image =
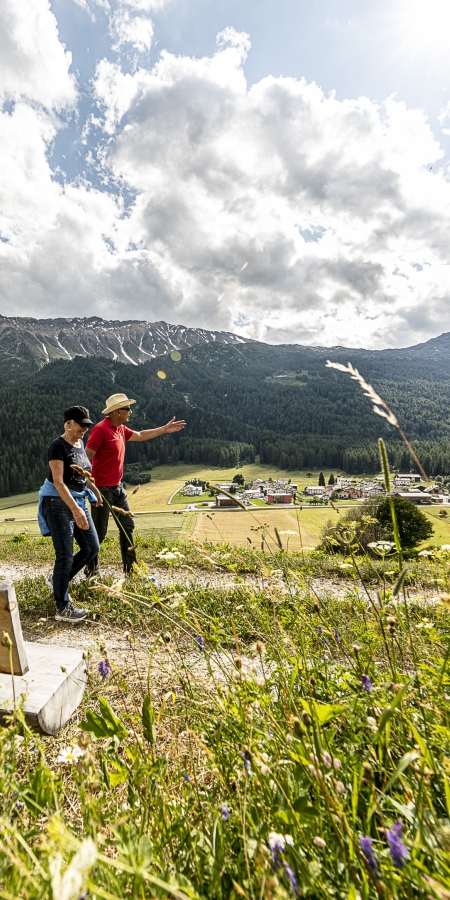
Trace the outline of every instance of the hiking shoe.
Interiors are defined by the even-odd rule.
[[[88,615],[88,610],[76,607],[71,601],[61,610],[56,609],[55,620],[60,621],[68,622],[72,624],[75,624],[85,619]]]

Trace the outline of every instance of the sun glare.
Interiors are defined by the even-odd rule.
[[[438,49],[450,49],[450,0],[407,0],[403,7],[406,24],[406,29],[410,34],[416,45]]]

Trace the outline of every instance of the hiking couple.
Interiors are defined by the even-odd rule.
[[[164,427],[135,431],[126,426],[135,401],[120,392],[108,398],[102,414],[106,417],[92,429],[85,447],[82,439],[92,424],[87,407],[79,406],[70,407],[64,411],[64,432],[51,443],[48,453],[49,473],[39,493],[38,521],[42,534],[51,536],[55,551],[55,562],[53,572],[45,582],[53,592],[56,605],[55,619],[71,623],[80,622],[88,616],[88,610],[78,608],[73,604],[68,591],[68,584],[83,567],[87,578],[97,573],[99,546],[106,536],[110,511],[119,529],[121,553],[124,572],[129,575],[136,560],[133,537],[134,521],[132,516],[115,512],[113,507],[129,512],[127,495],[122,482],[126,443],[147,441],[164,434],[179,432],[186,426],[184,420],[176,421],[174,416]],[[77,553],[73,553],[74,537],[80,547]],[[86,504],[87,498],[91,504],[91,513]]]

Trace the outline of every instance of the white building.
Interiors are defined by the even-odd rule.
[[[327,491],[326,487],[322,486],[307,486],[304,491],[305,494],[313,496],[321,496]]]
[[[182,493],[186,496],[201,496],[202,494],[202,487],[200,486],[196,486],[191,484],[187,484],[184,488]]]
[[[352,479],[347,477],[339,476],[337,476],[336,483],[336,488],[342,488],[347,490],[351,487],[352,483]]]

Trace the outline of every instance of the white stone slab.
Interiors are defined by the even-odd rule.
[[[87,681],[87,663],[81,650],[37,643],[24,642],[29,669],[25,676],[14,676],[16,699],[25,693],[25,713],[27,724],[34,730],[47,735],[56,735],[68,720],[82,700]],[[13,699],[12,678],[6,674],[0,674],[0,719],[13,710]]]

